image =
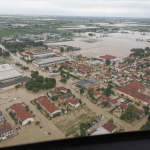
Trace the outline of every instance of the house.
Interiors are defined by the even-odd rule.
[[[104,95],[101,95],[99,101],[102,102],[108,101],[111,106],[111,107],[115,108],[117,105],[118,107],[118,105],[117,101],[108,97]]]
[[[78,64],[79,67],[82,68],[86,67],[86,65],[84,64]]]
[[[93,91],[93,97],[96,99],[100,97],[101,95],[101,93],[97,91]]]
[[[45,97],[43,96],[41,96],[36,99],[36,100],[39,105],[45,110],[46,110],[48,114],[52,117],[53,117],[57,116],[61,114],[61,110],[58,108]]]
[[[143,117],[145,113],[145,111],[141,109],[139,109],[138,108],[137,113],[140,117]]]
[[[122,83],[124,84],[128,82],[128,80],[126,79],[121,79]]]
[[[100,74],[96,74],[95,73],[94,78],[98,79],[101,75]]]
[[[66,94],[58,97],[58,102],[61,103],[67,102],[71,99],[73,99],[73,94],[71,93],[66,93]]]
[[[118,74],[120,77],[125,74],[122,72],[118,72]]]
[[[19,103],[17,103],[12,105],[11,104],[10,108],[12,112],[16,114],[16,116],[18,119],[22,124],[23,125],[27,125],[29,121],[30,122],[33,122],[34,120],[32,115],[27,111],[26,112],[26,108]]]
[[[51,99],[54,95],[55,96],[58,94],[54,91],[50,91],[49,93],[48,91],[48,95]]]
[[[4,119],[4,117],[2,111],[0,111],[0,121],[3,121]]]
[[[125,68],[124,73],[129,74],[132,72],[128,69],[126,69]]]
[[[115,84],[116,83],[118,85],[120,85],[122,82],[122,80],[116,80]]]
[[[80,72],[89,73],[91,71],[89,69],[85,68],[80,68],[79,70]]]
[[[123,103],[122,103],[117,107],[120,109],[122,109],[122,111],[125,111],[128,107],[129,106]]]
[[[79,72],[81,71],[77,72],[77,75],[84,77],[88,76],[87,75],[87,73],[85,72]]]
[[[13,134],[13,130],[11,125],[9,124],[11,123],[5,123],[1,125],[0,126],[0,140],[5,140],[7,137],[12,135]]]
[[[115,73],[112,73],[112,75],[110,75],[116,79],[120,76],[119,75]]]
[[[60,92],[67,93],[67,89],[64,87],[55,87],[56,94],[57,93],[62,93]]]
[[[134,76],[129,76],[126,78],[130,81],[132,81],[137,78]]]
[[[112,74],[112,73],[108,71],[107,70],[105,74],[109,76],[113,75]]]
[[[112,123],[109,121],[102,126],[102,127],[110,133],[114,133],[117,129],[117,126]]]
[[[73,107],[77,108],[80,104],[79,102],[74,99],[70,99],[69,102],[69,104]]]

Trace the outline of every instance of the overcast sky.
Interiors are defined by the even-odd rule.
[[[33,15],[58,15],[77,16],[90,16],[111,17],[143,17],[150,18],[150,0],[0,0],[0,14],[14,14]]]

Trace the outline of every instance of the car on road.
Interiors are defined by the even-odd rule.
[[[45,135],[47,135],[47,132],[45,132]]]
[[[39,127],[42,129],[42,126]]]
[[[45,127],[45,125],[41,126],[44,127]]]
[[[48,135],[51,135],[50,131],[49,133],[48,131]]]
[[[18,127],[18,129],[21,129],[21,127]]]
[[[14,101],[12,100],[8,101],[10,102]]]
[[[18,130],[18,128],[15,129]]]

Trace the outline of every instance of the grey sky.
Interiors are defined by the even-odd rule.
[[[119,17],[145,17],[150,18],[150,1],[148,0],[3,0],[2,2],[1,0],[0,10],[0,14],[22,14],[31,15],[29,14],[38,15],[57,15],[78,16],[90,16]]]

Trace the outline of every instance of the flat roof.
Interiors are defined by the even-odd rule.
[[[35,55],[42,54],[46,54],[51,52],[47,50],[35,50],[30,52],[33,53]]]
[[[55,53],[45,53],[47,54],[43,54],[33,55],[34,58],[40,58],[48,56],[53,56],[57,54]]]
[[[0,65],[0,72],[6,71],[9,70],[13,70],[14,68],[8,64],[4,64]],[[1,73],[0,74],[1,76]]]
[[[91,86],[95,84],[99,83],[99,81],[93,79],[87,78],[88,79],[83,79],[75,83],[86,88],[87,89]]]
[[[65,61],[69,60],[69,58],[63,57],[55,57],[46,59],[38,60],[32,62],[38,65],[46,64],[53,63],[61,61]]]
[[[0,81],[1,81],[13,78],[17,77],[21,77],[22,75],[22,74],[18,72],[19,71],[12,69],[14,70],[8,70],[1,72],[0,73]]]

